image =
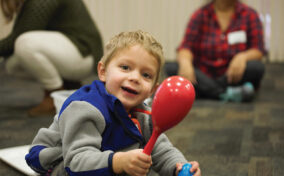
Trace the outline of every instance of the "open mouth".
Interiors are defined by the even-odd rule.
[[[138,92],[132,89],[126,87],[122,87],[123,90],[128,92],[129,93],[137,95],[138,93]]]

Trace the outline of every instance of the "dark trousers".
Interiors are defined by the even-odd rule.
[[[197,97],[203,98],[207,98],[218,99],[220,94],[225,92],[228,85],[229,86],[236,86],[241,85],[246,82],[251,82],[257,90],[259,87],[265,70],[264,65],[262,62],[253,60],[254,61],[248,61],[247,64],[243,77],[239,83],[235,84],[228,84],[226,75],[224,75],[220,77],[214,79],[205,75],[202,71],[197,68],[195,68],[195,74],[197,82],[198,83],[194,85]],[[165,67],[164,68],[167,75],[170,76],[177,75],[178,68],[178,64],[175,62],[167,62],[169,63],[165,63]]]

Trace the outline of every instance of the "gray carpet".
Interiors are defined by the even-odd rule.
[[[262,85],[254,102],[242,104],[234,103],[226,103],[208,100],[196,100],[189,114],[180,124],[166,132],[173,144],[182,151],[189,160],[196,160],[200,163],[203,176],[284,176],[284,68],[284,64],[266,64],[266,73]],[[42,117],[31,118],[26,115],[26,110],[40,102],[43,93],[37,83],[30,79],[21,79],[9,76],[4,72],[3,63],[0,66],[0,148],[30,144],[38,129],[43,126],[48,127],[53,118],[48,116]],[[22,174],[0,161],[0,176],[21,176]]]

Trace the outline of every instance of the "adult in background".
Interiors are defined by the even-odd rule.
[[[16,17],[12,32],[5,38],[0,41],[0,56],[5,58],[7,72],[11,74],[22,74],[23,71],[34,77],[42,86],[45,93],[42,102],[28,111],[29,115],[34,116],[46,114],[54,114],[55,108],[50,93],[56,90],[67,89],[75,89],[81,86],[80,81],[91,75],[98,61],[101,57],[103,53],[103,49],[101,37],[99,32],[84,4],[81,0],[1,0],[1,7],[7,22],[11,22],[16,14]]]
[[[190,80],[194,85],[198,96],[207,98],[220,99],[226,101],[232,101],[237,102],[246,101],[250,101],[254,98],[255,91],[259,86],[264,73],[264,66],[260,60],[265,53],[264,46],[262,24],[256,11],[237,0],[213,0],[193,13],[186,29],[183,40],[178,48],[177,57],[177,63],[169,63],[165,65],[166,72],[170,75],[178,74]]]

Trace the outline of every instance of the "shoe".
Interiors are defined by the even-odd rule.
[[[28,111],[28,115],[31,117],[41,116],[44,115],[48,115],[52,116],[55,115],[55,111],[56,112],[54,104],[53,99],[50,95],[51,92],[49,91],[45,91],[45,95],[43,101],[38,105],[34,107],[29,110]]]
[[[253,100],[255,93],[254,87],[253,87],[252,83],[248,82],[247,82],[242,85],[243,86],[233,87],[229,86],[226,90],[226,92],[220,95],[220,99],[226,102],[230,101],[233,102],[249,102]]]
[[[247,82],[243,85],[243,89],[242,94],[243,92],[242,98],[242,102],[251,102],[253,99],[255,95],[255,90],[253,84],[249,82]]]

